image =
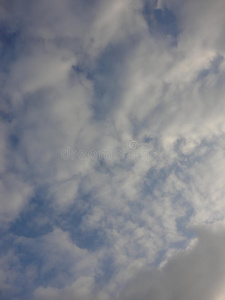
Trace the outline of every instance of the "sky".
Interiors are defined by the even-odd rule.
[[[0,300],[225,300],[225,124],[224,120],[225,110],[225,2],[220,0],[39,0],[0,0],[0,250]]]

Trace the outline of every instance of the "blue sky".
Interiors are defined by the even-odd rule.
[[[58,300],[136,300],[223,300],[225,281],[225,204],[224,199],[225,149],[224,97],[225,59],[224,27],[225,23],[225,6],[222,0],[179,1],[175,0],[97,0],[93,1],[69,0],[51,0],[29,1],[0,1],[0,197],[0,300]]]

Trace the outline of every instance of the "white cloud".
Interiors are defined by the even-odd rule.
[[[0,222],[2,227],[7,226],[9,222],[14,220],[20,214],[32,195],[33,190],[31,185],[20,178],[21,177],[11,173],[5,173],[3,178],[0,183],[1,204],[0,209]]]

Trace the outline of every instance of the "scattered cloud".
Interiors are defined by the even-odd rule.
[[[2,253],[0,257],[0,299],[75,299],[79,300],[174,299],[198,299],[223,300],[224,270],[224,189],[223,185],[224,165],[224,111],[224,78],[225,72],[223,27],[225,20],[223,1],[153,1],[137,0],[93,1],[31,1],[0,1],[1,22],[0,29],[0,82],[1,86],[0,117],[0,180],[0,224]]]

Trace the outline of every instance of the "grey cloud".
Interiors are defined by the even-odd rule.
[[[143,300],[147,299],[156,300],[206,300],[223,299],[225,279],[225,255],[224,251],[225,243],[225,232],[223,227],[215,230],[205,227],[207,228],[198,228],[198,242],[194,247],[186,252],[180,253],[171,258],[167,263],[160,271],[147,271],[141,272],[135,277],[119,299],[124,300]]]

